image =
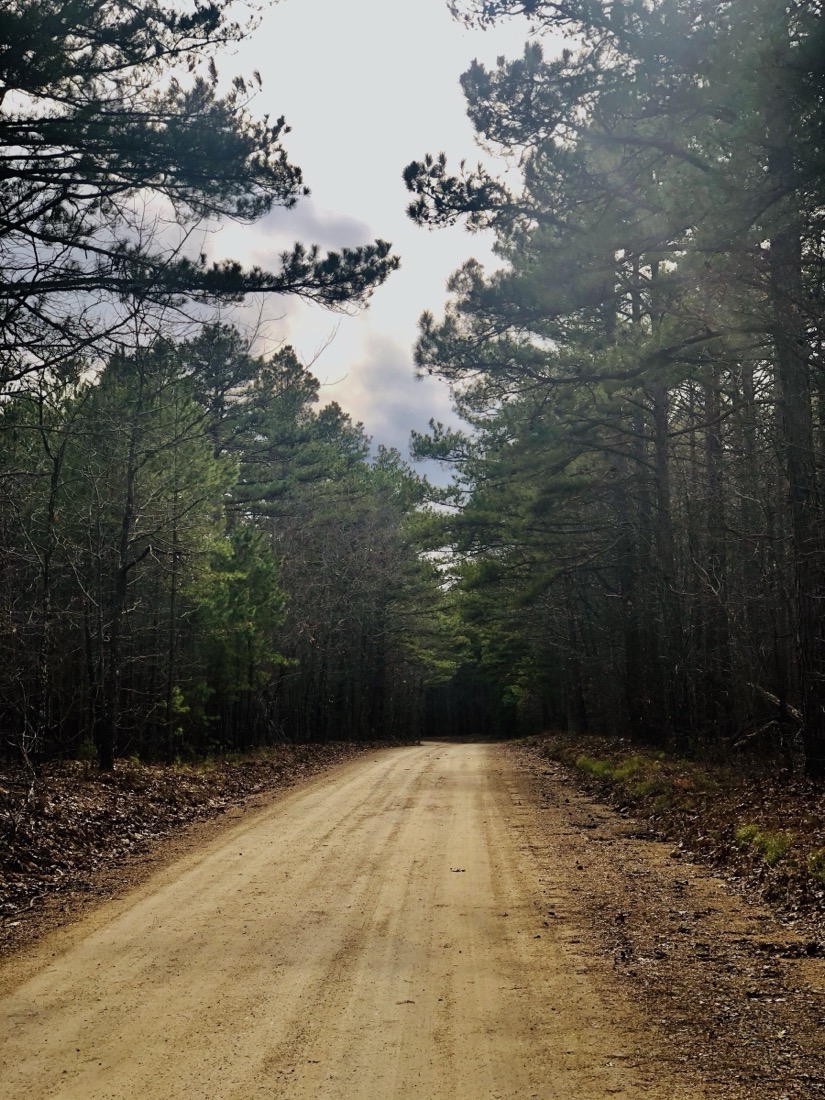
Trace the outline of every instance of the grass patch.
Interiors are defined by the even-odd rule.
[[[734,834],[734,839],[737,845],[742,848],[748,848],[758,855],[770,866],[774,866],[785,858],[793,842],[793,836],[788,830],[763,830],[753,824],[743,824],[736,827]],[[822,866],[825,868],[825,859]]]
[[[584,755],[580,755],[575,762],[576,767],[585,772],[598,778],[609,780],[613,779],[615,775],[614,768],[610,761],[598,759]]]
[[[749,847],[759,832],[759,826],[751,824],[743,824],[736,827],[734,831],[734,840],[739,847]]]
[[[614,768],[614,778],[620,782],[626,782],[646,769],[647,763],[642,756],[635,755],[628,758]]]
[[[806,863],[808,874],[813,878],[820,882],[825,884],[825,848],[817,848],[810,852],[807,857]]]
[[[683,793],[679,780],[668,776],[663,770],[660,754],[646,756],[638,754],[615,761],[581,754],[575,758],[575,766],[582,772],[623,789],[626,795],[637,800],[653,800],[655,809],[658,813],[681,803],[680,797]]]
[[[635,796],[641,798],[646,798],[661,795],[666,793],[666,787],[661,778],[647,778],[633,785],[632,791]]]

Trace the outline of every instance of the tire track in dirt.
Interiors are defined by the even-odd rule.
[[[432,1100],[602,1100],[610,1096],[636,1100],[701,1096],[655,1080],[656,1055],[639,1020],[605,973],[601,978],[576,944],[577,936],[548,917],[551,900],[525,835],[528,814],[515,771],[497,746],[430,744],[364,757],[311,781],[223,830],[202,849],[192,851],[116,902],[107,903],[66,933],[48,938],[0,974],[4,1027],[0,1043],[0,1095],[5,1100],[202,1100],[242,1100],[275,1095],[281,1100],[401,1100],[412,1096]],[[557,883],[576,874],[561,866],[551,873]]]

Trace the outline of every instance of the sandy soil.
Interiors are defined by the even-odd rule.
[[[714,1100],[810,1100],[825,1096],[825,929],[810,913],[806,919],[769,910],[737,877],[725,878],[692,859],[684,846],[658,838],[649,823],[592,798],[575,785],[581,773],[547,760],[536,744],[517,742],[501,748],[525,785],[524,837],[534,853],[539,873],[561,884],[565,902],[555,918],[571,925],[594,972],[604,976],[606,966],[649,1024],[651,1040],[658,1039],[657,1075],[702,1089]],[[575,867],[577,883],[563,869]]]
[[[656,1040],[605,962],[582,942],[583,931],[561,917],[581,886],[577,868],[525,838],[537,816],[523,775],[497,746],[431,744],[377,754],[334,770],[224,828],[133,890],[7,963],[0,974],[0,1095],[6,1100],[152,1098],[378,1100],[421,1096],[424,1100],[667,1098],[704,1096],[686,1081],[663,1080]]]

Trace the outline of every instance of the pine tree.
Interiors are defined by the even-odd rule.
[[[405,172],[414,220],[434,226],[465,218],[472,229],[494,228],[502,268],[488,276],[472,261],[454,277],[445,321],[423,318],[418,364],[452,381],[460,410],[486,420],[481,488],[499,461],[491,446],[493,424],[526,444],[533,424],[560,418],[571,447],[613,458],[598,492],[588,492],[579,508],[585,517],[596,504],[621,533],[613,552],[598,551],[603,582],[621,601],[627,715],[631,728],[656,727],[675,735],[735,737],[771,699],[779,699],[778,723],[783,722],[789,693],[801,699],[808,773],[821,775],[825,678],[819,606],[825,569],[812,369],[818,366],[821,143],[816,133],[822,96],[814,50],[821,36],[815,4],[780,10],[759,0],[744,0],[722,7],[699,0],[669,0],[657,5],[494,2],[454,4],[464,18],[485,23],[508,14],[525,14],[537,25],[571,33],[571,49],[548,61],[533,43],[520,59],[488,69],[475,64],[463,79],[470,115],[486,145],[521,156],[522,186],[505,185],[483,169],[450,173],[444,156],[411,163]],[[776,496],[777,464],[758,462],[755,441],[761,431],[776,451],[776,421],[766,403],[780,402],[791,510]],[[800,679],[797,684],[783,652],[785,592],[795,587]],[[557,603],[560,620],[569,609],[582,643],[601,631],[591,595],[585,624],[574,591]],[[789,520],[794,539],[793,582],[772,583]],[[759,506],[747,508],[736,554],[731,555],[734,517],[727,509],[744,492]],[[775,627],[771,648],[760,642],[752,605],[756,597]],[[538,409],[526,423],[507,424],[504,409],[514,402]],[[615,633],[602,637],[602,660],[614,658]],[[736,620],[752,624],[746,643],[730,630]],[[554,512],[565,514],[558,488],[549,496]],[[740,482],[742,471],[763,477],[758,486]],[[736,556],[748,556],[748,574],[732,565]]]
[[[299,169],[289,162],[282,141],[288,129],[283,119],[254,118],[249,109],[259,77],[237,77],[228,92],[222,94],[213,57],[219,48],[244,36],[251,29],[231,22],[227,0],[183,5],[156,0],[136,6],[119,0],[11,0],[0,14],[0,138],[4,166],[0,192],[0,385],[6,389],[41,365],[69,364],[83,353],[103,358],[129,337],[134,317],[171,307],[239,300],[248,294],[292,293],[334,308],[362,301],[398,265],[385,241],[328,253],[299,244],[281,256],[278,270],[245,269],[235,261],[213,263],[188,247],[192,229],[202,220],[254,221],[278,205],[289,209],[307,192]]]

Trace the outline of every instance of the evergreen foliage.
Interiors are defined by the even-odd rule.
[[[420,370],[447,378],[470,431],[465,437],[440,425],[416,443],[420,453],[454,462],[459,471],[453,498],[462,507],[445,525],[444,544],[454,555],[483,656],[502,698],[515,694],[525,720],[610,730],[695,749],[767,737],[783,743],[795,726],[802,729],[808,774],[825,776],[825,641],[821,611],[825,582],[822,488],[822,155],[821,14],[813,2],[778,7],[762,0],[665,0],[661,3],[457,2],[458,16],[481,25],[509,15],[527,15],[537,33],[520,57],[489,68],[475,63],[462,79],[470,117],[485,148],[520,160],[520,181],[497,181],[489,169],[450,171],[445,154],[412,162],[405,171],[412,218],[422,225],[465,224],[494,230],[501,266],[488,274],[472,259],[452,279],[445,317],[423,316],[417,354]],[[567,34],[571,45],[557,57],[544,56],[541,30]]]
[[[92,756],[106,769],[123,753],[161,759],[238,750],[288,737],[315,739],[415,735],[428,662],[416,630],[398,625],[416,601],[437,599],[437,575],[420,562],[406,530],[407,514],[423,496],[420,483],[395,455],[370,460],[368,439],[338,406],[317,409],[318,384],[288,347],[269,357],[253,353],[241,332],[215,319],[215,307],[254,295],[293,294],[335,310],[360,306],[399,263],[384,240],[331,252],[298,242],[269,272],[193,252],[194,231],[228,219],[250,223],[309,194],[284,147],[287,123],[252,114],[259,74],[222,81],[215,66],[217,52],[254,31],[254,21],[235,22],[230,0],[132,3],[121,0],[11,0],[0,14],[0,570],[2,578],[0,708],[4,750],[34,766],[50,754]]]
[[[231,21],[229,0],[180,4],[157,0],[137,5],[119,0],[10,0],[0,15],[0,317],[0,384],[5,390],[37,368],[69,366],[81,355],[103,358],[130,335],[136,316],[265,294],[295,294],[335,309],[364,301],[398,264],[384,240],[327,254],[299,243],[281,256],[278,270],[245,269],[235,261],[214,262],[191,249],[192,230],[199,224],[226,218],[252,222],[277,207],[291,208],[307,192],[300,170],[289,162],[281,140],[288,131],[284,119],[255,118],[250,111],[259,76],[237,77],[224,92],[213,60],[217,49],[243,37],[252,28]]]
[[[286,739],[315,741],[419,736],[426,683],[449,675],[454,665],[438,656],[449,630],[438,570],[417,552],[416,511],[427,490],[395,452],[381,448],[373,459],[363,430],[335,405],[317,409],[318,385],[288,347],[269,358],[252,356],[235,330],[214,324],[181,345],[162,340],[136,353],[113,357],[95,379],[29,387],[5,402],[0,413],[3,449],[0,455],[0,561],[3,573],[0,703],[5,742],[33,764],[46,755],[95,753],[106,768],[121,754],[170,759],[241,750]]]

